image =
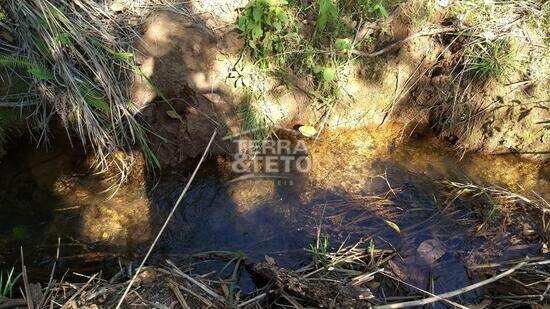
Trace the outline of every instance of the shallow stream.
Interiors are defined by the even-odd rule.
[[[267,255],[286,267],[298,267],[311,259],[306,249],[315,241],[318,231],[328,238],[329,247],[334,250],[344,243],[349,245],[365,237],[372,237],[377,247],[397,249],[401,258],[393,266],[407,273],[411,283],[422,285],[431,277],[435,284],[434,291],[443,292],[467,285],[474,281],[468,270],[468,265],[513,259],[526,255],[540,255],[540,245],[516,239],[507,232],[496,235],[486,235],[479,231],[480,219],[474,206],[463,199],[447,205],[448,193],[440,182],[446,180],[507,188],[519,192],[536,192],[549,201],[550,187],[547,167],[518,159],[512,155],[500,156],[467,155],[462,158],[448,145],[431,136],[417,136],[413,142],[401,142],[391,130],[360,129],[356,130],[336,130],[322,135],[320,140],[307,142],[312,166],[310,172],[287,175],[291,181],[282,184],[271,179],[252,179],[234,182],[224,159],[212,158],[204,165],[162,238],[153,258],[183,259],[193,253],[208,251],[242,251],[253,261],[263,260]],[[0,167],[0,269],[7,269],[19,263],[20,245],[24,248],[25,262],[30,269],[30,277],[40,280],[48,277],[60,241],[59,271],[70,270],[82,273],[118,271],[118,265],[125,265],[143,254],[185,185],[186,174],[167,170],[158,182],[134,181],[124,186],[113,196],[105,179],[90,172],[84,155],[70,148],[66,142],[61,142],[49,151],[28,145],[12,148]],[[426,240],[435,240],[445,254],[436,261],[428,263],[418,260],[417,248]]]

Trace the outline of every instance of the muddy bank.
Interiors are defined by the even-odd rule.
[[[493,78],[479,80],[458,76],[467,39],[450,34],[417,37],[373,58],[355,58],[347,69],[347,81],[341,86],[342,97],[329,109],[319,108],[314,93],[314,84],[308,78],[289,75],[277,79],[254,69],[241,54],[244,42],[237,31],[228,24],[224,27],[211,27],[229,17],[222,14],[194,15],[193,8],[186,12],[160,11],[153,13],[144,24],[143,35],[136,42],[142,71],[158,85],[157,92],[143,81],[136,83],[134,100],[144,111],[145,118],[171,141],[157,141],[157,150],[168,165],[197,155],[195,144],[204,145],[214,126],[218,126],[222,134],[236,134],[246,129],[242,109],[254,112],[265,118],[266,125],[291,128],[294,124],[312,124],[320,129],[342,127],[352,128],[399,123],[404,127],[404,137],[413,132],[433,131],[452,143],[454,148],[462,152],[476,151],[488,154],[500,154],[513,153],[543,162],[548,160],[549,131],[544,123],[550,114],[548,106],[549,93],[542,81],[536,79],[525,81],[525,75],[509,75],[505,80]],[[379,37],[382,46],[401,40],[419,31],[410,16],[410,3],[405,3],[394,11],[386,23],[390,28]],[[431,17],[434,27],[444,27],[454,24],[443,11]],[[379,25],[375,23],[363,30],[370,35],[377,36]],[[261,100],[252,100],[250,90],[262,93]],[[234,18],[240,4],[235,3],[230,12]],[[162,153],[178,153],[178,160]]]

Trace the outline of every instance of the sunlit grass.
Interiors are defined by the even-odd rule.
[[[0,295],[1,297],[5,297],[12,298],[13,296],[13,290],[15,285],[22,274],[19,274],[14,276],[14,269],[13,267],[10,271],[5,273],[5,277],[3,271],[0,271]]]
[[[466,52],[466,58],[464,62],[465,72],[473,75],[476,77],[488,77],[490,76],[499,77],[510,70],[515,68],[518,64],[517,54],[516,50],[508,40],[504,38],[493,41],[487,39],[479,42],[475,42],[472,46],[467,47]]]

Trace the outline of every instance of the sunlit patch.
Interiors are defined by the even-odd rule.
[[[82,217],[83,221],[81,229],[81,236],[86,239],[92,242],[104,242],[120,246],[126,246],[130,244],[137,244],[150,238],[150,225],[149,203],[145,197],[137,197],[129,192],[118,192],[116,197],[96,204],[90,205],[83,209]]]
[[[242,181],[233,183],[229,188],[230,195],[236,206],[236,211],[241,214],[245,214],[255,210],[263,203],[270,201],[275,196],[275,184],[273,180],[268,180],[257,179],[250,181]]]
[[[52,186],[54,192],[68,207],[56,210],[57,212],[71,214],[78,214],[80,221],[78,230],[79,238],[91,243],[100,243],[123,247],[134,245],[150,238],[150,216],[149,203],[142,184],[132,183],[126,184],[119,188],[116,193],[108,189],[111,182],[99,176],[72,177],[62,176]],[[77,227],[72,225],[71,229]]]
[[[170,21],[167,21],[165,16],[159,14],[155,19],[149,26],[144,36],[147,45],[146,46],[148,50],[153,56],[160,57],[166,54],[170,50],[163,47],[171,41],[170,38],[171,30],[173,26]]]

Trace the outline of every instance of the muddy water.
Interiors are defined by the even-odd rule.
[[[319,141],[308,141],[308,150],[313,168],[307,173],[289,174],[292,184],[263,179],[255,179],[232,182],[235,176],[228,172],[227,163],[213,159],[205,164],[164,235],[152,259],[183,259],[193,253],[208,251],[243,251],[252,261],[262,260],[268,255],[284,266],[296,267],[308,260],[308,254],[305,250],[314,240],[318,231],[329,238],[329,247],[336,250],[342,243],[351,244],[367,236],[372,237],[377,247],[397,249],[401,257],[393,262],[394,271],[403,273],[408,281],[419,286],[426,286],[430,277],[434,282],[436,291],[441,293],[473,282],[466,265],[539,254],[540,248],[537,244],[514,239],[508,234],[484,235],[477,230],[480,221],[466,201],[445,205],[447,195],[438,181],[447,180],[500,186],[523,192],[536,192],[543,196],[550,194],[549,177],[543,166],[523,161],[511,156],[467,156],[460,158],[445,144],[430,136],[420,136],[414,142],[400,142],[397,131],[364,130],[334,131],[324,134]],[[108,190],[109,181],[89,172],[89,164],[82,153],[72,150],[65,144],[50,151],[24,146],[12,150],[0,167],[0,268],[8,268],[18,261],[19,245],[24,247],[26,263],[32,267],[31,276],[38,278],[47,274],[56,254],[58,238],[61,244],[60,268],[88,272],[102,268],[114,270],[141,255],[171,208],[185,184],[185,175],[178,175],[178,171],[166,171],[160,182],[135,181],[121,188],[113,197]],[[420,245],[426,240],[435,241],[444,254],[438,261],[427,263],[420,259],[417,252]]]

